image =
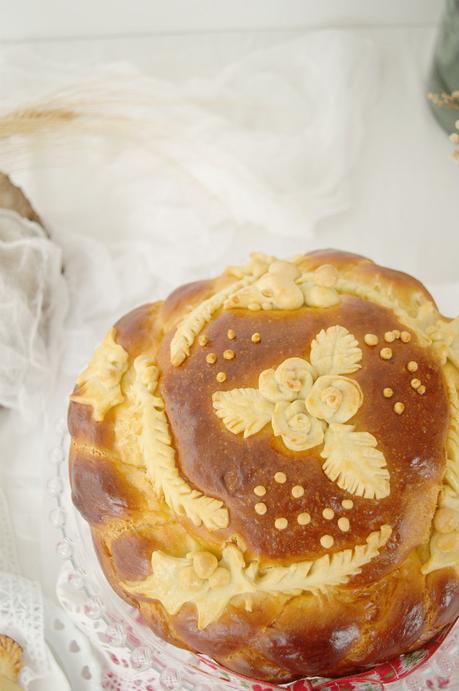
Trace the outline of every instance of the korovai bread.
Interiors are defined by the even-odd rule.
[[[459,616],[459,321],[442,317],[427,289],[410,276],[377,265],[358,255],[330,250],[301,255],[287,261],[256,253],[244,267],[229,267],[219,278],[183,285],[162,302],[143,305],[118,320],[78,378],[69,407],[70,469],[73,501],[91,527],[94,543],[105,575],[117,593],[140,610],[147,624],[161,637],[174,645],[209,655],[232,671],[272,682],[285,682],[307,675],[338,676],[364,669],[419,647]]]

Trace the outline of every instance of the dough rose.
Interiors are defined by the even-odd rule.
[[[293,357],[285,360],[276,370],[272,369],[266,370],[261,373],[259,377],[259,388],[260,392],[264,397],[273,402],[286,401],[292,401],[299,398],[304,399],[312,387],[314,371],[310,364],[301,358]]]
[[[310,415],[326,421],[329,423],[345,423],[354,416],[362,404],[363,400],[363,394],[359,385],[355,380],[343,376],[331,375],[325,375],[318,378],[312,387],[306,399],[306,408]]]
[[[285,401],[278,402],[275,407],[272,418],[272,425],[275,436],[281,436],[286,447],[294,451],[303,451],[316,446],[322,443],[324,435],[322,425],[318,420],[308,415],[304,401],[297,400],[292,403]]]
[[[270,267],[267,273],[262,276],[257,282],[256,287],[261,294],[275,305],[277,309],[297,309],[303,305],[304,301],[303,294],[300,287],[295,283],[295,279],[299,277],[300,273],[296,266],[292,265],[287,262],[275,261]]]

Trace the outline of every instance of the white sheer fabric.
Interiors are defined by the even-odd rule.
[[[20,217],[14,212],[0,209],[0,405],[15,409],[25,416],[33,414],[39,398],[43,396],[43,388],[48,385],[53,376],[50,360],[56,349],[56,319],[63,316],[66,300],[66,286],[61,274],[61,252],[58,246],[49,240],[40,226]]]

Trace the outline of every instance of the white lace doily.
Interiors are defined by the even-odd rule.
[[[22,646],[24,653],[24,664],[21,671],[20,678],[21,683],[26,687],[35,679],[45,676],[48,672],[49,662],[44,637],[44,615],[41,588],[38,582],[32,581],[21,576],[14,543],[13,533],[9,518],[9,512],[5,496],[0,489],[0,633],[8,635],[15,640]]]

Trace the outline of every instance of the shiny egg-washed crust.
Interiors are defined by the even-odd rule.
[[[356,671],[416,648],[459,616],[459,563],[440,552],[439,562],[428,568],[437,508],[445,504],[459,510],[459,499],[453,493],[456,451],[448,461],[445,448],[456,444],[457,420],[452,399],[459,383],[450,339],[438,335],[436,306],[426,289],[411,276],[383,268],[360,256],[330,250],[306,254],[292,261],[308,276],[324,265],[337,269],[339,301],[326,307],[304,305],[297,309],[214,308],[192,340],[180,365],[171,362],[176,328],[199,305],[241,278],[227,272],[217,279],[184,285],[162,302],[144,305],[124,316],[114,327],[109,345],[112,367],[103,395],[114,391],[115,404],[96,422],[86,389],[88,378],[99,385],[97,369],[79,378],[68,413],[71,437],[70,468],[73,501],[90,525],[101,565],[116,593],[139,609],[149,626],[160,636],[177,646],[205,653],[236,672],[272,682],[284,682],[306,675],[336,676]],[[374,436],[390,477],[390,493],[379,500],[351,494],[326,478],[319,447],[302,452],[288,450],[269,424],[248,438],[227,430],[211,405],[214,392],[258,386],[259,373],[292,357],[309,359],[312,339],[332,325],[340,325],[357,339],[363,358],[351,376],[363,393],[363,404],[348,424]],[[138,585],[153,582],[152,555],[177,557],[169,563],[187,565],[186,556],[202,550],[221,559],[224,546],[232,545],[240,560],[264,573],[309,560],[322,575],[324,554],[344,553],[355,556],[354,548],[384,526],[391,527],[378,549],[351,577],[315,589],[265,592],[254,587],[249,600],[243,593],[231,596],[218,619],[203,624],[191,599],[173,610]],[[138,444],[141,421],[130,399],[136,394],[155,414],[166,450],[163,476],[141,459],[147,448]],[[221,518],[218,524],[195,521],[185,507],[173,510],[163,490],[170,477],[181,484],[179,500],[187,490],[212,503],[209,510]],[[437,518],[438,538],[458,541],[459,520],[452,511],[448,530]],[[385,341],[384,333],[410,334],[405,340]],[[365,345],[367,334],[377,334],[378,346]],[[331,550],[321,546],[324,534],[334,538]],[[411,383],[417,377],[426,389],[421,395]],[[349,530],[338,529],[338,518],[348,518]],[[308,513],[309,525],[299,525],[297,515]],[[287,519],[287,529],[277,529],[275,518]],[[391,359],[381,357],[382,347],[391,347]],[[293,486],[304,488],[302,496],[292,497]],[[333,521],[322,516],[323,508],[332,509]],[[403,414],[394,412],[395,402],[403,402]],[[210,352],[218,355],[215,363],[205,361]],[[267,506],[264,513],[254,508],[258,502]],[[230,348],[234,355],[227,360],[222,353]],[[385,398],[383,388],[391,388],[393,396]],[[342,502],[351,499],[354,506],[344,509]],[[227,377],[219,383],[216,376],[221,370]],[[407,369],[413,361],[417,365],[415,374]],[[275,481],[276,472],[286,481]]]

